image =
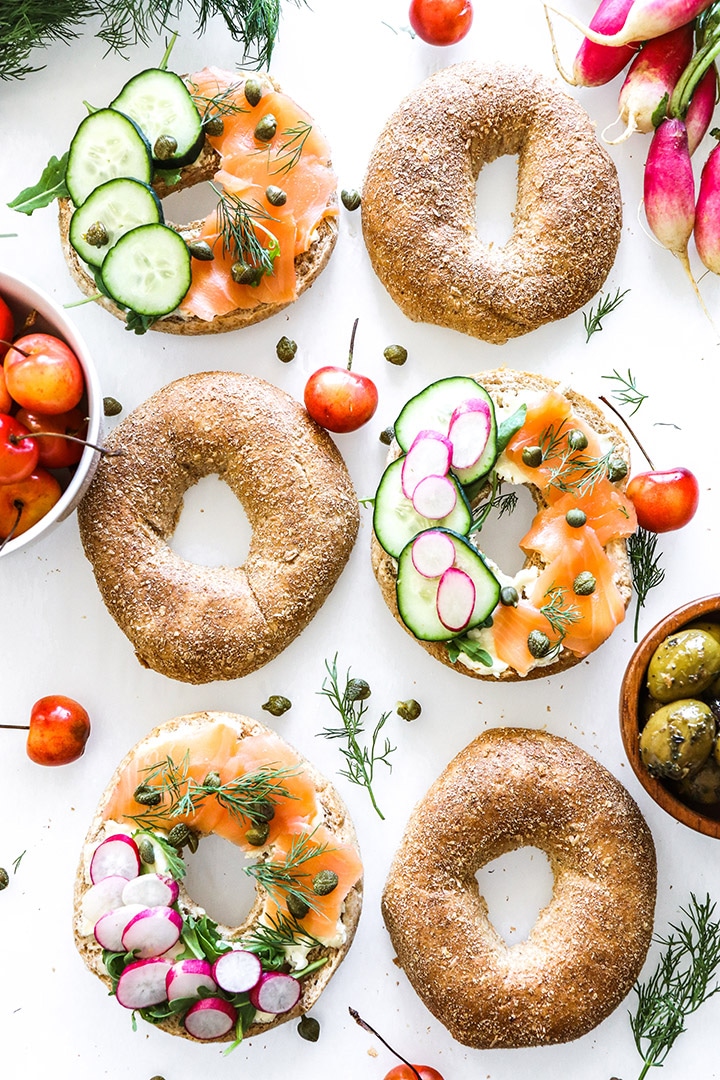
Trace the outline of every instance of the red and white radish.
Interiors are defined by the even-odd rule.
[[[448,434],[452,447],[451,464],[453,468],[464,469],[469,468],[475,464],[484,452],[492,429],[492,417],[489,404],[482,398],[466,400],[455,409],[451,417]]]
[[[413,507],[418,514],[430,520],[440,520],[448,516],[453,510],[457,502],[457,488],[449,477],[443,476],[430,475],[419,481],[415,488],[412,498]]]
[[[166,982],[167,1000],[171,1001],[181,998],[197,997],[200,989],[206,989],[212,992],[217,991],[217,985],[212,975],[212,969],[210,963],[206,960],[195,958],[189,958],[174,962],[167,973]]]
[[[257,955],[246,950],[238,949],[233,949],[222,954],[214,963],[212,969],[212,974],[218,985],[222,989],[229,993],[245,993],[252,989],[258,982],[262,975],[261,961]]]
[[[720,273],[720,143],[711,152],[702,170],[695,216],[694,237],[697,252],[704,266],[714,273]]]
[[[631,61],[637,47],[632,45],[613,47],[598,45],[585,38],[579,48],[574,61],[572,73],[567,73],[561,64],[552,24],[548,16],[548,23],[553,54],[559,74],[570,84],[575,86],[592,87],[605,85],[618,75]],[[623,27],[633,0],[602,0],[589,24],[591,29],[606,34],[613,33]]]
[[[259,982],[249,991],[249,997],[252,1005],[261,1012],[273,1014],[281,1014],[292,1009],[299,999],[301,994],[301,986],[299,981],[292,976],[277,972],[265,972]]]
[[[94,926],[104,914],[122,906],[122,894],[127,882],[127,878],[117,875],[112,875],[103,879],[88,888],[83,895],[81,904],[83,916]]]
[[[423,479],[429,476],[444,476],[449,470],[452,451],[452,445],[448,438],[437,432],[430,430],[423,430],[417,435],[404,458],[401,473],[402,492],[408,499],[412,499],[417,484]]]
[[[451,567],[442,574],[438,585],[436,607],[439,619],[446,628],[452,631],[461,631],[470,621],[475,603],[476,595],[476,587],[471,577],[464,571],[458,568]]]
[[[124,904],[139,904],[145,907],[162,906],[170,906],[177,900],[179,892],[178,884],[171,876],[151,873],[141,875],[129,881],[123,891],[122,899]]]
[[[589,40],[599,45],[616,47],[658,37],[691,22],[713,2],[713,0],[634,0],[622,27],[611,33],[602,33],[590,28],[568,13],[557,8],[550,3],[545,7],[556,13],[572,24]]]
[[[454,564],[455,556],[455,547],[450,537],[442,531],[431,529],[419,533],[413,541],[412,552],[412,560],[416,570],[424,577],[429,578],[439,577]]]
[[[658,126],[652,139],[645,167],[644,182],[644,202],[646,218],[652,231],[661,244],[679,258],[692,279],[687,250],[689,240],[693,230],[695,214],[695,186],[688,148],[687,134],[684,122],[675,118],[667,118]]]
[[[700,144],[710,127],[717,99],[717,73],[714,63],[705,72],[693,94],[685,116],[685,121],[688,138],[688,147],[691,157]]]
[[[94,936],[102,948],[115,952],[123,951],[122,936],[129,922],[143,909],[142,905],[134,904],[129,904],[114,909],[102,915],[95,925],[94,930]]]
[[[157,957],[132,962],[125,967],[120,975],[116,990],[117,1001],[124,1007],[133,1010],[142,1009],[166,1001],[166,975],[172,964],[163,958]]]
[[[689,24],[647,42],[632,62],[620,91],[619,100],[619,118],[625,125],[624,131],[615,139],[607,141],[612,145],[622,142],[636,132],[649,133],[655,129],[654,119],[659,106],[665,101],[666,105],[682,73],[692,57],[694,44],[694,27]]]
[[[139,852],[137,846],[132,838],[126,834],[118,833],[108,837],[100,843],[93,853],[89,867],[90,879],[94,884],[105,878],[118,875],[130,880],[139,874],[141,864]]]
[[[180,937],[182,926],[182,919],[178,912],[166,906],[143,908],[130,922],[122,935],[122,946],[124,950],[135,953],[141,959],[161,955],[174,946]]]
[[[237,1021],[237,1013],[234,1007],[228,1002],[221,998],[215,997],[207,997],[201,999],[190,1007],[184,1018],[184,1025],[189,1034],[200,1040],[211,1040],[225,1036],[233,1029]]]

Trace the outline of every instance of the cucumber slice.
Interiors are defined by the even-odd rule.
[[[402,489],[402,468],[404,457],[399,457],[387,467],[379,483],[374,502],[373,527],[379,543],[390,556],[397,558],[405,546],[420,532],[439,525],[460,534],[467,534],[472,524],[471,510],[464,493],[453,477],[448,478],[457,486],[458,497],[455,507],[447,517],[439,521],[424,517],[417,513],[410,499],[405,496]]]
[[[139,181],[125,178],[109,180],[95,189],[74,213],[70,221],[69,238],[74,249],[85,262],[94,267],[102,266],[107,254],[121,236],[140,225],[164,222],[161,202],[152,187]],[[94,229],[96,233],[104,231],[104,243],[94,244],[87,239],[89,230]]]
[[[181,167],[196,160],[204,145],[205,137],[199,112],[183,80],[173,72],[159,69],[147,69],[129,80],[110,106],[132,118],[148,140],[156,167],[164,169]],[[163,151],[162,137],[175,143],[175,149],[167,141]]]
[[[66,175],[66,184],[75,207],[81,206],[94,189],[109,180],[120,177],[133,178],[146,183],[151,182],[153,171],[152,159],[148,143],[133,121],[115,110],[108,108],[93,112],[81,122],[70,144]]]
[[[453,631],[444,626],[437,613],[437,596],[440,578],[428,578],[419,573],[413,562],[412,541],[408,543],[399,556],[396,589],[398,611],[405,625],[421,641],[446,641],[479,625],[487,619],[499,602],[500,584],[487,566],[480,553],[462,536],[448,530],[437,530],[449,536],[455,548],[454,566],[469,575],[475,586],[475,600],[469,620],[462,629]]]
[[[152,317],[160,317],[174,310],[188,291],[191,281],[191,258],[185,241],[173,230],[162,224],[146,224],[138,227],[125,234],[108,253],[102,266],[102,281],[110,297],[121,305],[141,315]]]

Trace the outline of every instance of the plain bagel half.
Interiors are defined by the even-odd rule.
[[[621,228],[621,200],[615,166],[597,139],[586,111],[553,82],[527,68],[464,62],[435,73],[404,99],[379,136],[368,166],[362,197],[362,228],[373,268],[390,295],[409,318],[448,327],[499,344],[572,313],[600,289],[615,259]],[[476,231],[476,179],[483,166],[505,154],[518,155],[518,188],[512,237],[501,247],[484,243]]]

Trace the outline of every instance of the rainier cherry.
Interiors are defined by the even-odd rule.
[[[40,699],[32,707],[29,725],[0,725],[0,728],[11,728],[28,731],[27,754],[35,763],[50,766],[59,766],[75,761],[83,754],[91,728],[90,719],[86,710],[77,701],[62,695],[50,695]]]
[[[0,484],[14,483],[26,479],[33,471],[38,463],[39,449],[35,440],[27,437],[28,429],[14,417],[0,412]]]
[[[11,396],[20,406],[46,414],[64,413],[78,405],[84,390],[84,380],[81,366],[75,354],[59,339],[49,334],[33,333],[19,338],[8,351],[4,363],[6,386]]]
[[[472,0],[411,0],[409,11],[409,20],[412,28],[422,40],[432,45],[443,46],[454,44],[462,39],[469,31],[473,18]]]
[[[413,1065],[399,1054],[373,1027],[363,1020],[355,1009],[349,1007],[349,1012],[352,1017],[362,1028],[375,1036],[394,1056],[399,1058],[402,1064],[394,1067],[386,1075],[384,1080],[444,1080],[443,1076],[432,1067],[423,1065]]]
[[[312,419],[328,430],[337,433],[351,432],[365,424],[374,415],[378,402],[378,391],[372,380],[351,370],[355,335],[358,323],[356,318],[352,330],[347,367],[325,366],[311,375],[306,385],[304,395],[305,406]]]
[[[0,484],[0,540],[4,542],[27,531],[49,511],[58,501],[63,493],[60,485],[53,475],[42,468],[38,468],[24,480],[9,484]]]
[[[44,415],[39,412],[23,409],[17,412],[16,419],[26,427],[31,434],[40,433],[34,440],[39,450],[39,463],[46,468],[63,468],[78,464],[84,450],[88,424],[86,411],[79,406],[67,412],[54,415]]]
[[[12,313],[6,302],[0,296],[0,363],[8,347],[7,343],[11,341],[14,334],[14,321]]]

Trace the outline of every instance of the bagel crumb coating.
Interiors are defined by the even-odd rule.
[[[460,1043],[480,1049],[536,1046],[574,1040],[591,1030],[619,1005],[637,979],[651,941],[656,890],[656,861],[652,836],[634,801],[617,780],[593,758],[567,740],[539,731],[499,727],[485,732],[453,759],[413,812],[384,889],[381,909],[400,963],[425,1005]],[[492,926],[474,874],[500,855],[528,844],[546,853],[555,878],[551,902],[544,908],[526,941],[508,946]]]
[[[362,196],[362,228],[374,270],[396,303],[413,320],[434,323],[499,344],[576,311],[600,289],[615,259],[621,231],[621,197],[614,163],[597,139],[591,121],[581,106],[549,79],[527,68],[463,62],[435,73],[408,95],[389,119],[371,155]],[[482,166],[505,154],[518,156],[518,188],[511,240],[503,245],[485,244],[476,232],[476,181]]]
[[[192,683],[239,678],[261,667],[288,646],[315,615],[339,577],[356,539],[359,518],[357,498],[342,457],[328,434],[311,420],[304,408],[285,392],[260,379],[234,372],[210,372],[185,376],[158,391],[117,426],[106,441],[107,448],[122,454],[104,457],[78,512],[81,539],[107,608],[135,648],[140,663],[170,677]],[[252,530],[248,555],[242,567],[197,565],[180,557],[167,545],[181,514],[184,493],[202,477],[215,473],[225,480],[243,505]]]

